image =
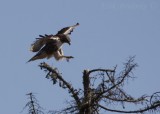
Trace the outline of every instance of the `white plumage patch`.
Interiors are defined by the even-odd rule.
[[[55,36],[51,36],[53,37],[50,37],[50,39],[55,40],[60,40],[59,37]]]
[[[61,42],[59,37],[56,36],[49,38],[56,41],[56,45],[58,48],[59,49],[60,49],[63,43]]]
[[[58,61],[58,60],[62,60],[63,58],[63,56],[61,52],[59,51],[55,51],[57,52],[53,52],[55,53],[53,54],[55,59]],[[61,51],[62,51],[62,50],[61,49]]]

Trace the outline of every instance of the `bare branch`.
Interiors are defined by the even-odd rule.
[[[138,64],[134,63],[134,58],[130,58],[126,64],[125,62],[125,68],[123,72],[122,70],[122,75],[120,76],[116,79],[114,79],[118,81],[112,85],[114,86],[112,86],[106,90],[105,90],[99,94],[97,96],[94,100],[96,100],[100,98],[102,95],[103,97],[103,94],[107,93],[115,88],[116,88],[122,84],[123,82],[124,84],[124,80],[130,77],[130,74],[132,71],[137,65]]]
[[[108,69],[92,69],[94,70],[90,70],[88,73],[89,76],[91,73],[100,71],[103,72],[115,72],[115,68],[114,70]]]
[[[28,108],[28,114],[44,114],[43,110],[42,112],[42,107],[39,105],[37,100],[33,94],[34,93],[28,93],[27,95],[29,96],[29,100],[30,100],[26,105],[23,110],[26,108]]]
[[[158,104],[146,107],[145,108],[133,111],[128,111],[118,110],[110,109],[106,107],[99,104],[98,105],[99,107],[105,110],[113,112],[124,113],[142,113],[148,111],[155,110],[157,110],[155,109],[160,107],[160,104]]]
[[[54,80],[56,78],[54,77],[52,77],[56,75],[56,77],[58,80],[62,82],[63,82],[64,86],[69,90],[69,93],[71,93],[73,97],[76,102],[76,103],[78,107],[81,103],[80,100],[78,96],[77,90],[72,87],[71,84],[70,84],[66,81],[64,80],[60,73],[57,72],[56,69],[54,69],[47,64],[46,63],[42,63],[39,65],[41,69],[44,69],[48,71],[48,74],[51,74],[47,76],[51,77],[50,78]]]

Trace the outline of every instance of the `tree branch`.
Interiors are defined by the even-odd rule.
[[[132,71],[137,65],[136,63],[133,63],[133,58],[130,58],[126,64],[125,63],[125,67],[124,72],[121,73],[123,74],[116,79],[117,81],[118,79],[117,83],[116,83],[111,87],[106,90],[105,90],[97,95],[97,97],[93,100],[96,100],[100,98],[101,98],[102,95],[109,92],[110,91],[117,87],[123,83],[124,83],[124,80],[129,77],[129,75]],[[107,72],[106,70],[105,72]]]
[[[89,76],[91,73],[99,71],[104,72],[115,72],[115,68],[114,70],[108,69],[92,69],[94,70],[90,70],[88,73]]]
[[[51,72],[53,74],[55,74],[57,79],[58,79],[63,82],[63,84],[67,87],[69,91],[72,95],[77,104],[78,108],[79,107],[81,103],[79,98],[78,95],[77,91],[70,85],[72,84],[70,84],[62,78],[61,74],[59,73],[54,69],[47,64],[46,63],[42,63],[39,65],[41,69],[45,69],[48,70],[49,74]],[[52,80],[54,78],[55,80],[55,77],[52,76],[54,75],[49,75]]]
[[[158,104],[150,106],[147,107],[139,110],[132,111],[128,111],[116,110],[107,108],[99,104],[98,105],[99,107],[105,110],[113,112],[124,113],[142,113],[149,110],[154,110],[160,106],[160,104]]]
[[[114,98],[103,96],[102,97],[112,101],[120,102],[133,103],[142,103],[143,101],[143,104],[145,99],[146,101],[148,100],[144,98],[146,97],[142,97],[137,99],[132,99],[128,98],[128,99],[123,98],[125,99],[120,98],[122,99],[116,98]]]

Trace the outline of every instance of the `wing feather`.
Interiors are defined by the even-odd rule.
[[[70,33],[74,31],[72,30],[80,24],[78,22],[77,24],[72,26],[66,27],[60,30],[60,32],[59,30],[57,34],[60,34],[68,35],[72,34]]]
[[[56,37],[52,35],[46,35],[45,33],[45,36],[41,35],[38,35],[42,38],[36,38],[36,40],[32,45],[31,43],[30,51],[35,52],[39,51],[45,44],[52,40],[52,41],[57,40],[57,37]]]

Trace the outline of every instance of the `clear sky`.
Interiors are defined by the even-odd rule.
[[[65,79],[72,83],[77,88],[82,86],[81,82],[82,80],[82,73],[84,69],[105,68],[112,68],[117,64],[119,69],[121,69],[123,64],[129,56],[137,55],[135,60],[138,64],[140,66],[136,69],[134,74],[137,78],[133,81],[129,81],[126,85],[126,90],[135,97],[141,96],[143,94],[151,94],[156,91],[160,91],[160,50],[160,0],[88,0],[84,1],[72,0],[0,0],[0,33],[1,37],[0,48],[0,61],[1,65],[0,76],[0,114],[19,114],[22,110],[28,100],[26,94],[30,92],[35,93],[40,104],[46,110],[60,109],[65,106],[65,102],[68,98],[67,91],[61,89],[57,86],[53,86],[51,82],[45,78],[45,73],[38,68],[39,63],[44,61],[53,66],[56,66],[60,71]],[[53,34],[64,27],[76,24],[78,21],[81,25],[75,29],[71,36],[72,42],[72,46],[65,45],[63,47],[65,55],[73,55],[75,58],[69,62],[64,61],[58,62],[54,60],[54,58],[47,60],[40,60],[25,64],[34,54],[29,51],[30,44],[32,43],[39,34]],[[25,111],[21,113],[26,113]]]

